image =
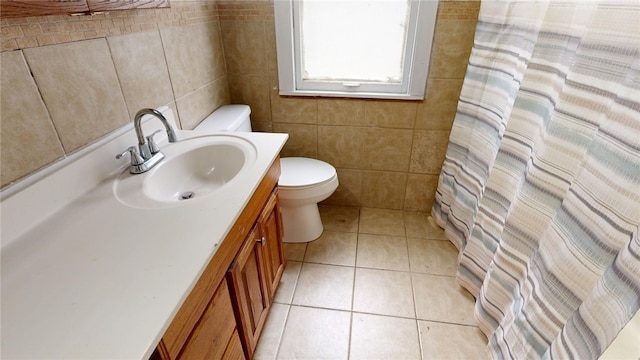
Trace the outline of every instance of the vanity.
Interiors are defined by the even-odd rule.
[[[252,357],[285,266],[277,184],[280,171],[279,153],[287,138],[287,134],[245,133],[199,133],[192,131],[176,131],[179,141],[168,145],[165,134],[155,137],[166,157],[159,166],[144,174],[129,175],[127,159],[115,160],[114,156],[136,142],[136,135],[130,125],[2,193],[2,323],[1,354],[7,358],[54,358],[77,359],[95,358],[158,359],[247,359]],[[223,179],[214,185],[200,176],[190,176],[204,163],[222,168]],[[145,135],[164,129],[159,122],[142,120]],[[217,156],[203,156],[213,149],[217,150]],[[177,186],[184,186],[185,180],[188,188],[176,192]],[[162,112],[170,115],[171,110],[166,108]]]
[[[152,358],[157,359],[248,359],[252,357],[285,266],[282,244],[282,225],[277,196],[277,183],[280,172],[279,158],[276,158],[254,194],[198,281],[162,338]]]

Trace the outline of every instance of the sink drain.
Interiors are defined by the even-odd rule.
[[[187,192],[180,193],[178,197],[178,199],[182,201],[183,200],[187,200],[191,199],[195,197],[195,193],[191,191],[185,191]]]

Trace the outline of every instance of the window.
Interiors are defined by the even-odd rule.
[[[438,2],[433,0],[274,0],[280,95],[332,96],[347,97],[402,99],[423,99],[425,90]]]

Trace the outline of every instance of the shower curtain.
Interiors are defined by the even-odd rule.
[[[483,1],[467,70],[431,215],[459,250],[457,281],[476,297],[475,315],[482,331],[487,335],[493,358],[529,359],[533,358],[596,359],[640,308],[640,1],[568,1]]]

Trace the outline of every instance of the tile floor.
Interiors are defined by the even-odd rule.
[[[472,296],[456,284],[455,278],[457,250],[446,238],[443,233],[432,228],[428,223],[427,214],[378,209],[328,206],[320,206],[321,214],[326,230],[319,239],[307,244],[285,244],[285,253],[288,263],[255,355],[255,359],[396,359],[400,360],[423,359],[487,359],[486,339],[474,324]]]

